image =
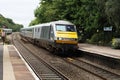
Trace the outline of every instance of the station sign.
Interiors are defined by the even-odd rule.
[[[104,29],[102,30],[107,31],[112,31],[112,26],[110,27],[104,27]]]

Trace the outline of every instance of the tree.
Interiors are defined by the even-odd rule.
[[[0,28],[3,28],[3,26],[7,26],[5,27],[8,28],[13,29],[13,31],[19,31],[21,27],[22,29],[23,25],[17,24],[12,21],[12,19],[8,18],[6,18],[0,14]]]
[[[104,33],[103,28],[107,26],[113,26],[114,29],[114,25],[117,30],[118,28],[117,32],[120,32],[119,30],[120,26],[120,18],[119,13],[120,15],[120,10],[119,6],[120,4],[120,0],[41,0],[40,6],[36,9],[34,13],[36,18],[32,21],[31,21],[30,25],[38,24],[40,23],[44,23],[57,20],[67,20],[75,24],[77,27],[78,32],[80,32],[79,35],[81,37],[85,40],[85,39],[89,39],[93,41],[95,40],[102,41],[103,41],[103,37]],[[99,34],[100,36],[99,40],[98,39],[97,37]],[[108,34],[105,36],[109,36],[111,34]],[[110,38],[108,42],[111,40]],[[116,16],[117,15],[119,16]]]
[[[108,17],[110,23],[114,25],[113,26],[117,27],[116,28],[116,31],[118,35],[119,38],[120,36],[120,0],[108,0],[106,3],[105,7],[105,11]]]

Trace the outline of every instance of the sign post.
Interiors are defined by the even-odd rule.
[[[105,32],[107,35],[111,35],[110,34],[109,32],[113,33],[112,32],[113,27],[111,26],[109,27],[105,27],[103,28],[104,32],[104,42],[105,44],[105,40],[106,40],[110,38],[109,36],[105,39]],[[111,36],[112,39],[112,34]]]

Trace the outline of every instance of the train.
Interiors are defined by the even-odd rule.
[[[59,52],[63,53],[69,51],[76,51],[78,48],[78,37],[76,27],[74,24],[68,21],[62,20],[57,20],[59,21],[54,21],[46,23],[40,24],[33,26],[22,28],[21,28],[20,32],[21,38],[25,39],[33,43],[46,49],[50,51],[51,52]]]
[[[4,28],[0,28],[0,36],[3,30],[4,30],[6,34],[12,34],[12,29]]]
[[[12,34],[12,29],[3,28],[5,29],[2,30],[4,30],[6,34]]]

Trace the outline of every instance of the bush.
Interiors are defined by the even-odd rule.
[[[103,44],[103,40],[104,38],[102,33],[98,33],[100,34],[95,34],[91,37],[90,42],[91,43],[95,44],[99,44],[102,45]]]
[[[78,37],[78,42],[82,43],[85,42],[85,37],[82,35]]]
[[[110,43],[112,39],[112,35],[110,35],[110,33],[105,32],[107,33],[103,32],[100,32],[102,33],[97,33],[92,36],[90,40],[90,44],[91,43],[99,45],[107,46],[111,46],[111,43]]]
[[[98,34],[94,34],[91,38],[91,42],[98,43],[100,38],[100,35]]]
[[[116,38],[112,39],[112,48],[116,49],[120,49],[120,38]]]

